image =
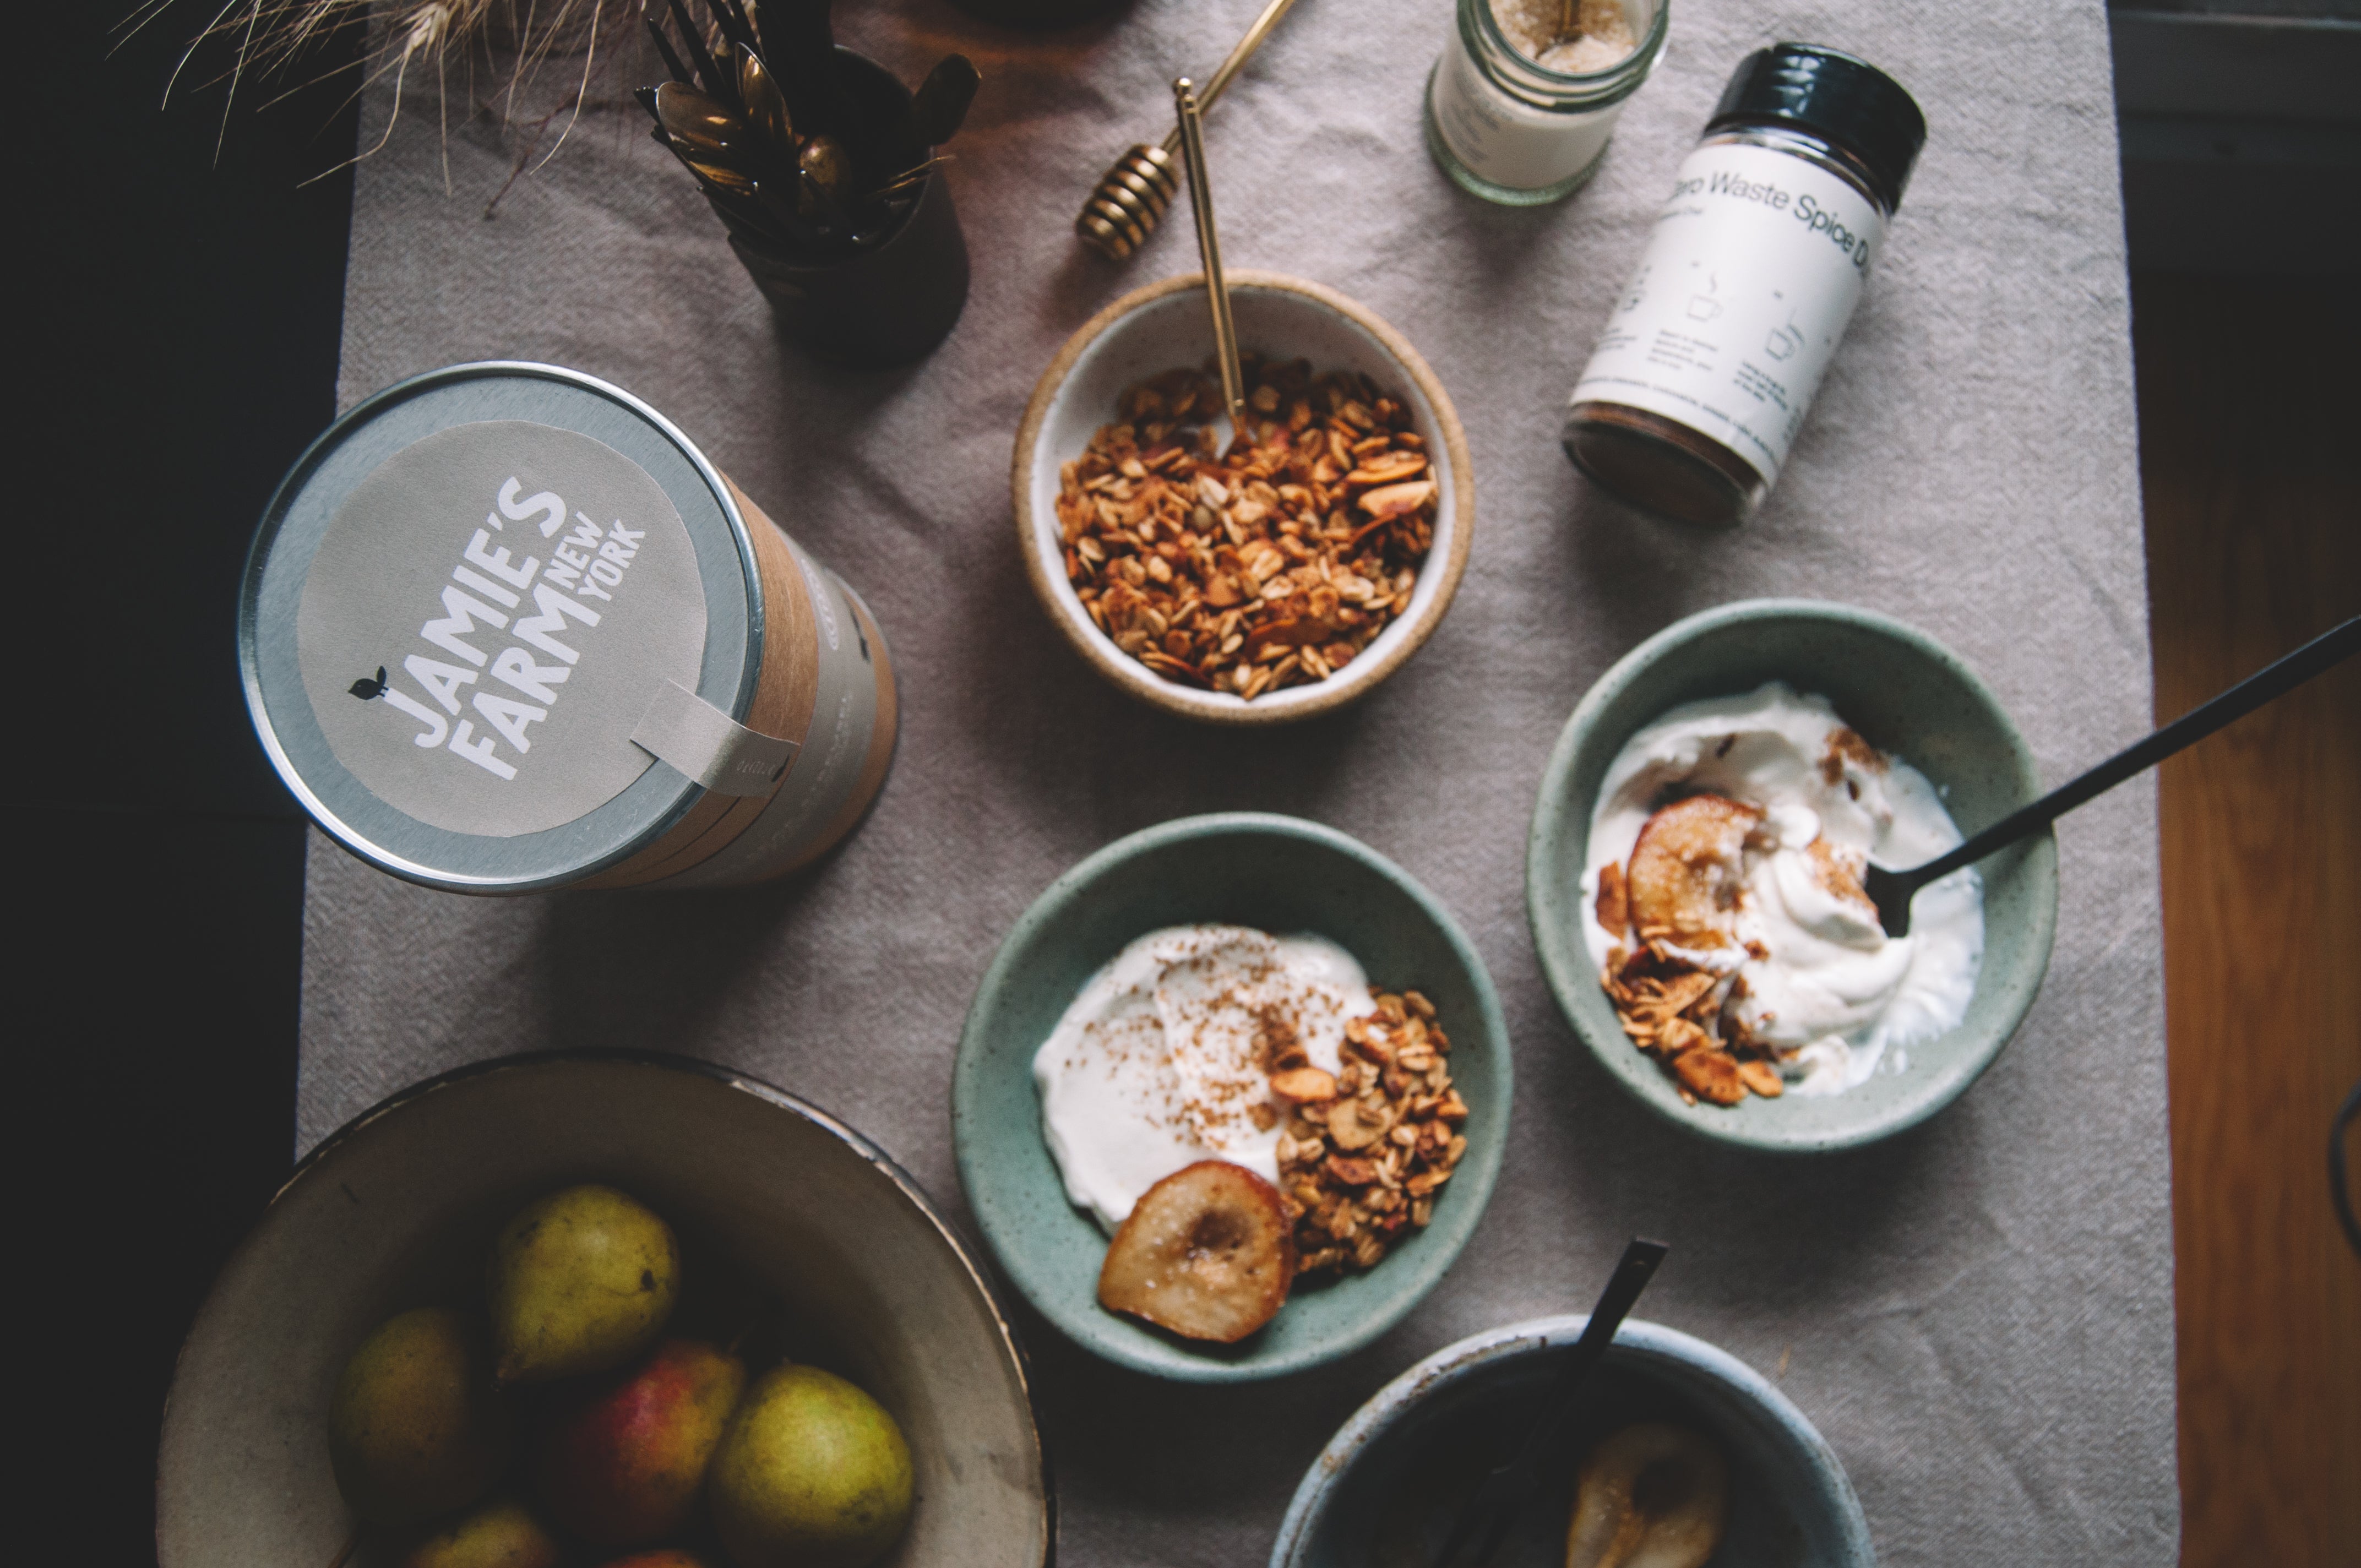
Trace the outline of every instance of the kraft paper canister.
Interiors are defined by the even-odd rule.
[[[240,606],[239,643],[249,710],[272,763],[320,827],[358,857],[403,878],[453,891],[502,894],[566,887],[705,887],[763,881],[809,863],[853,828],[884,781],[897,732],[895,680],[884,637],[858,596],[803,551],[664,417],[620,389],[558,366],[489,362],[439,369],[379,392],[340,419],[300,458],[269,505],[249,555]]]

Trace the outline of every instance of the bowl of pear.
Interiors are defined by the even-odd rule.
[[[1721,1349],[1659,1324],[1627,1319],[1537,1463],[1535,1494],[1508,1520],[1494,1562],[1602,1568],[1875,1568],[1866,1519],[1842,1464],[1806,1415],[1768,1380]],[[1565,1315],[1505,1325],[1448,1345],[1400,1374],[1345,1423],[1304,1475],[1281,1525],[1269,1568],[1427,1568],[1438,1560],[1464,1506],[1488,1472],[1515,1457],[1587,1319]]]
[[[918,1187],[860,1134],[781,1091],[709,1064],[656,1055],[563,1053],[489,1062],[414,1086],[357,1119],[309,1155],[225,1267],[183,1347],[166,1412],[158,1478],[158,1552],[161,1566],[505,1568],[1038,1568],[1049,1559],[1051,1505],[1020,1346],[985,1277]]]

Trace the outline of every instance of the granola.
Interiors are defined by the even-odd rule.
[[[1719,972],[1697,962],[1670,946],[1668,927],[1648,927],[1636,947],[1615,946],[1600,979],[1627,1036],[1672,1074],[1685,1101],[1732,1105],[1751,1093],[1775,1099],[1784,1091],[1778,1049],[1754,1038],[1741,1020],[1724,1010],[1744,981],[1736,972]],[[1606,925],[1611,901],[1619,910],[1625,894],[1620,867],[1603,867],[1598,899],[1600,922]]]
[[[1369,1269],[1412,1232],[1430,1223],[1436,1198],[1466,1152],[1467,1105],[1453,1086],[1445,1059],[1451,1047],[1428,999],[1415,990],[1390,994],[1372,986],[1376,1013],[1347,1021],[1341,1071],[1334,1075],[1311,1065],[1290,1030],[1276,1020],[1267,1021],[1263,1047],[1273,1093],[1289,1107],[1278,1147],[1282,1203],[1294,1224],[1299,1274]]]
[[[1219,449],[1210,422],[1221,416],[1221,394],[1202,370],[1178,367],[1128,389],[1082,455],[1062,466],[1058,510],[1066,574],[1091,619],[1124,652],[1166,680],[1252,698],[1327,677],[1352,663],[1409,603],[1433,539],[1438,485],[1407,404],[1357,371],[1313,375],[1308,360],[1277,361],[1251,354],[1242,359],[1247,421],[1225,452]]]

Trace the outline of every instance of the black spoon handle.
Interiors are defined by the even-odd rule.
[[[1630,1242],[1610,1281],[1594,1307],[1584,1330],[1542,1401],[1540,1416],[1510,1462],[1488,1474],[1459,1512],[1444,1549],[1435,1560],[1436,1568],[1484,1568],[1536,1485],[1539,1462],[1573,1414],[1576,1395],[1608,1350],[1617,1332],[1669,1249],[1666,1244],[1637,1237]],[[1473,1542],[1476,1551],[1463,1558],[1461,1553]]]
[[[2361,615],[2347,620],[2189,712],[2125,751],[1976,835],[1948,854],[1906,873],[1914,885],[1923,884],[1978,861],[1995,850],[2046,826],[2062,815],[2271,701],[2361,650]]]

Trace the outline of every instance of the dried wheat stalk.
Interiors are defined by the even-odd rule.
[[[211,84],[225,84],[225,126],[231,101],[247,82],[286,81],[329,38],[348,25],[371,26],[363,64],[363,91],[389,73],[394,77],[394,109],[383,134],[351,162],[383,147],[400,115],[412,68],[434,72],[443,121],[447,131],[449,78],[455,67],[472,83],[479,59],[492,72],[502,125],[517,121],[516,101],[553,53],[580,51],[580,71],[568,93],[540,123],[571,110],[567,131],[584,105],[603,49],[634,38],[641,0],[225,0],[192,39],[165,89],[168,101],[199,46],[210,39],[228,39],[236,49],[231,66]],[[141,0],[122,25],[127,34],[157,20],[172,0]]]

